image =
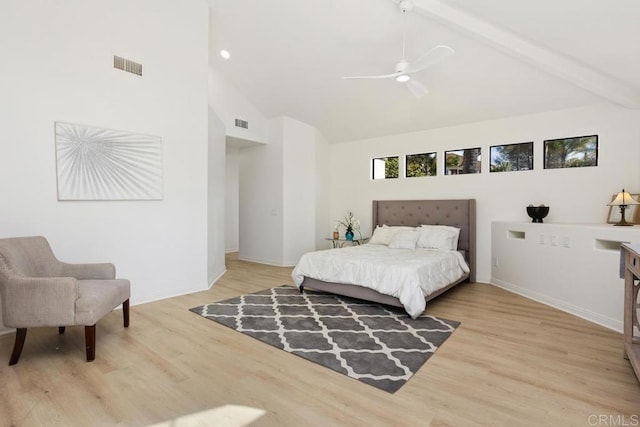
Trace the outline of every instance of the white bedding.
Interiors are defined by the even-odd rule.
[[[292,273],[292,278],[299,288],[305,276],[324,281],[359,285],[373,289],[381,293],[398,298],[409,315],[413,318],[420,316],[426,307],[425,296],[454,282],[470,271],[461,253],[454,251],[438,251],[426,249],[391,249],[384,245],[362,245],[307,253],[303,255]]]

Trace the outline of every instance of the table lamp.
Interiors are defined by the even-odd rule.
[[[640,204],[640,202],[636,201],[629,193],[622,189],[622,191],[617,194],[615,198],[608,206],[619,206],[621,214],[621,220],[613,226],[632,226],[633,224],[627,222],[625,218],[625,211],[628,205],[636,205]]]

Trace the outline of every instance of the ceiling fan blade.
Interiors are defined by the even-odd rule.
[[[407,87],[410,91],[418,100],[429,93],[428,89],[420,82],[414,79],[412,79],[405,83]]]
[[[407,70],[408,73],[414,73],[425,69],[441,61],[455,53],[453,49],[447,46],[443,45],[438,45],[427,52],[412,62]]]
[[[379,79],[392,78],[396,77],[401,74],[403,74],[400,72],[397,72],[393,73],[384,75],[368,76],[355,76],[341,77],[344,79]]]

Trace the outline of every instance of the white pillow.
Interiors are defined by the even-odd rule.
[[[412,227],[402,226],[391,226],[383,225],[382,227],[378,226],[375,228],[372,236],[368,243],[371,244],[389,245],[393,237],[398,233],[404,231],[412,231],[416,230]]]
[[[383,227],[377,226],[374,230],[373,234],[371,238],[368,243],[371,244],[388,245],[391,237],[390,234],[390,229],[387,227]]]
[[[420,236],[420,233],[414,230],[402,230],[394,235],[391,240],[388,246],[392,249],[415,249],[417,241]]]
[[[423,248],[447,251],[453,251],[457,250],[460,229],[455,227],[439,225],[422,225],[419,230],[420,236],[417,243],[417,248]]]

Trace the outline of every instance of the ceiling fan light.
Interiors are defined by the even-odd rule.
[[[409,81],[411,77],[407,74],[402,74],[396,77],[396,81],[402,83]]]

